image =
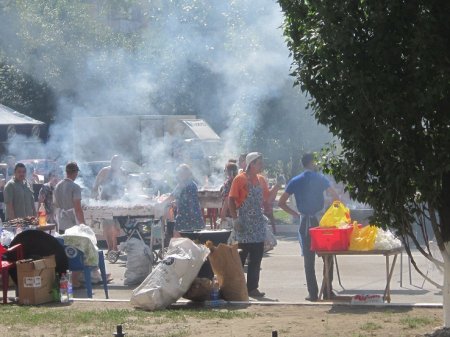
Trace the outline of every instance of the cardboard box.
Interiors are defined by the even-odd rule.
[[[54,301],[53,300],[52,291],[55,281],[55,270],[56,264],[54,255],[38,260],[23,260],[17,261],[18,290],[19,292],[19,304],[30,305],[35,305]]]

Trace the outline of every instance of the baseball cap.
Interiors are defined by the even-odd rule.
[[[246,170],[248,170],[250,163],[256,160],[257,159],[262,157],[262,154],[258,152],[250,152],[252,153],[248,153],[246,157]]]
[[[76,162],[69,162],[66,166],[66,172],[68,173],[72,173],[80,171],[78,166]]]

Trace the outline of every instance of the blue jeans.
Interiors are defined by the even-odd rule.
[[[310,298],[314,299],[318,299],[318,286],[315,271],[315,252],[310,250],[311,244],[311,238],[309,234],[309,228],[317,227],[319,224],[317,218],[314,216],[302,216],[298,219],[299,225],[299,238],[300,244],[304,259],[304,266],[308,292]],[[329,276],[332,283],[333,276],[333,262],[330,268],[330,274]],[[324,295],[328,292],[324,289]],[[325,268],[323,272],[325,273]]]

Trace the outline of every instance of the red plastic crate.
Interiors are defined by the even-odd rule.
[[[353,230],[353,227],[345,228],[330,228],[316,227],[314,228],[310,228],[309,231],[311,238],[311,245],[310,247],[311,251],[343,251],[348,250],[349,247],[351,234]]]

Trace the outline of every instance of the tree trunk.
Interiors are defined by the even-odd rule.
[[[443,257],[444,265],[444,273],[443,296],[443,309],[444,327],[449,328],[450,326],[450,254],[448,253],[450,248],[450,244],[448,241],[445,245],[446,251],[441,252]]]
[[[442,239],[444,243],[445,250],[441,251],[444,262],[444,275],[443,298],[444,327],[450,328],[450,172],[445,172],[442,177],[442,188],[439,200],[438,215],[439,213],[439,227]]]

